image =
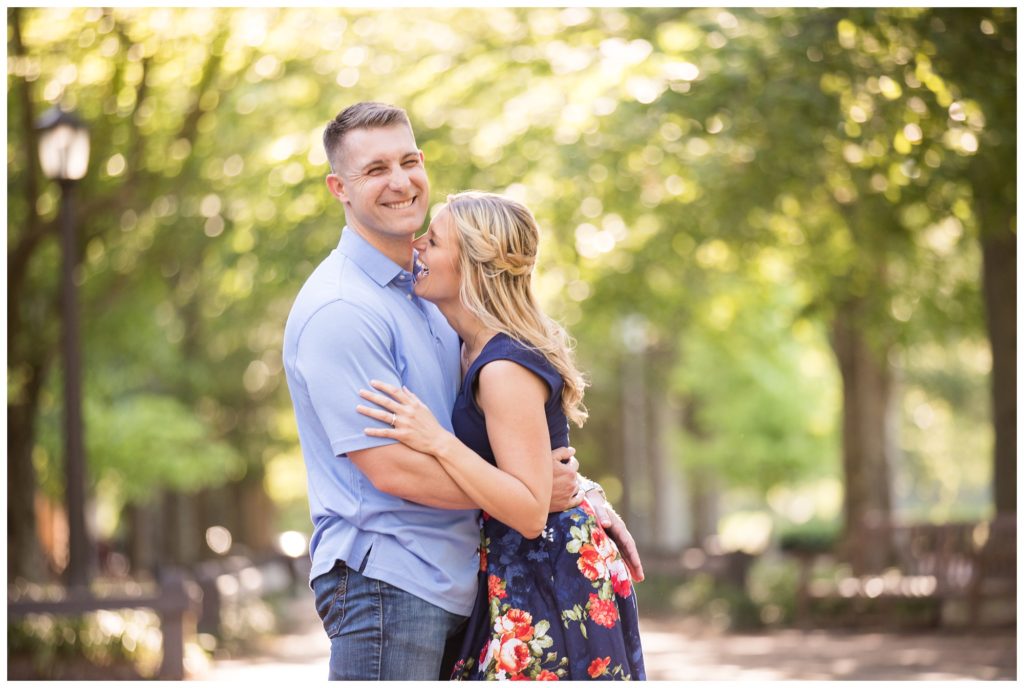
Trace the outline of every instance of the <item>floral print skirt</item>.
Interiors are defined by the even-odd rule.
[[[599,525],[590,504],[585,501],[577,508],[551,515],[543,534],[529,541],[513,529],[483,514],[480,585],[459,659],[451,673],[454,680],[642,680],[646,679],[638,625],[636,598],[628,572],[616,546]]]

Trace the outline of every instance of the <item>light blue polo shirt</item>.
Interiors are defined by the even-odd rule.
[[[283,348],[284,368],[293,403],[307,472],[309,503],[314,529],[309,549],[312,561],[310,580],[329,571],[338,559],[357,569],[368,555],[362,574],[391,584],[452,613],[469,615],[477,588],[479,531],[477,510],[445,510],[421,505],[379,491],[347,457],[347,452],[395,443],[391,439],[368,437],[362,429],[381,423],[357,413],[358,389],[368,389],[371,378],[408,387],[426,404],[444,427],[451,431],[451,415],[460,376],[459,339],[435,306],[412,293],[412,275],[373,247],[355,231],[345,227],[338,247],[315,269],[298,294],[286,324]]]

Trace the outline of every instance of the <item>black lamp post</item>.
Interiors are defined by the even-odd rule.
[[[73,114],[54,107],[42,115],[35,125],[39,132],[39,156],[43,173],[60,184],[62,193],[60,215],[62,262],[60,296],[62,322],[62,352],[64,367],[64,417],[66,504],[69,527],[69,562],[67,572],[68,586],[81,592],[87,592],[90,574],[89,565],[90,541],[85,519],[85,459],[81,402],[81,361],[78,337],[79,321],[76,287],[73,274],[77,261],[77,244],[74,225],[73,190],[76,182],[86,175],[89,156],[89,135],[86,126]]]

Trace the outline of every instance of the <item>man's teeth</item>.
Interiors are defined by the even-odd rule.
[[[389,208],[398,210],[407,208],[411,206],[415,200],[415,197],[406,201],[399,202],[395,203],[385,203],[384,205]]]

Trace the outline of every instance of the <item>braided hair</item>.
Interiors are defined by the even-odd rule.
[[[539,248],[539,229],[531,212],[521,203],[502,195],[477,191],[466,191],[448,196],[446,208],[452,218],[459,247],[459,265],[461,273],[460,296],[463,304],[489,328],[504,333],[541,353],[558,371],[564,382],[561,398],[563,410],[571,421],[581,427],[588,415],[582,401],[586,381],[574,362],[571,339],[565,329],[541,310],[532,292],[531,279]]]

